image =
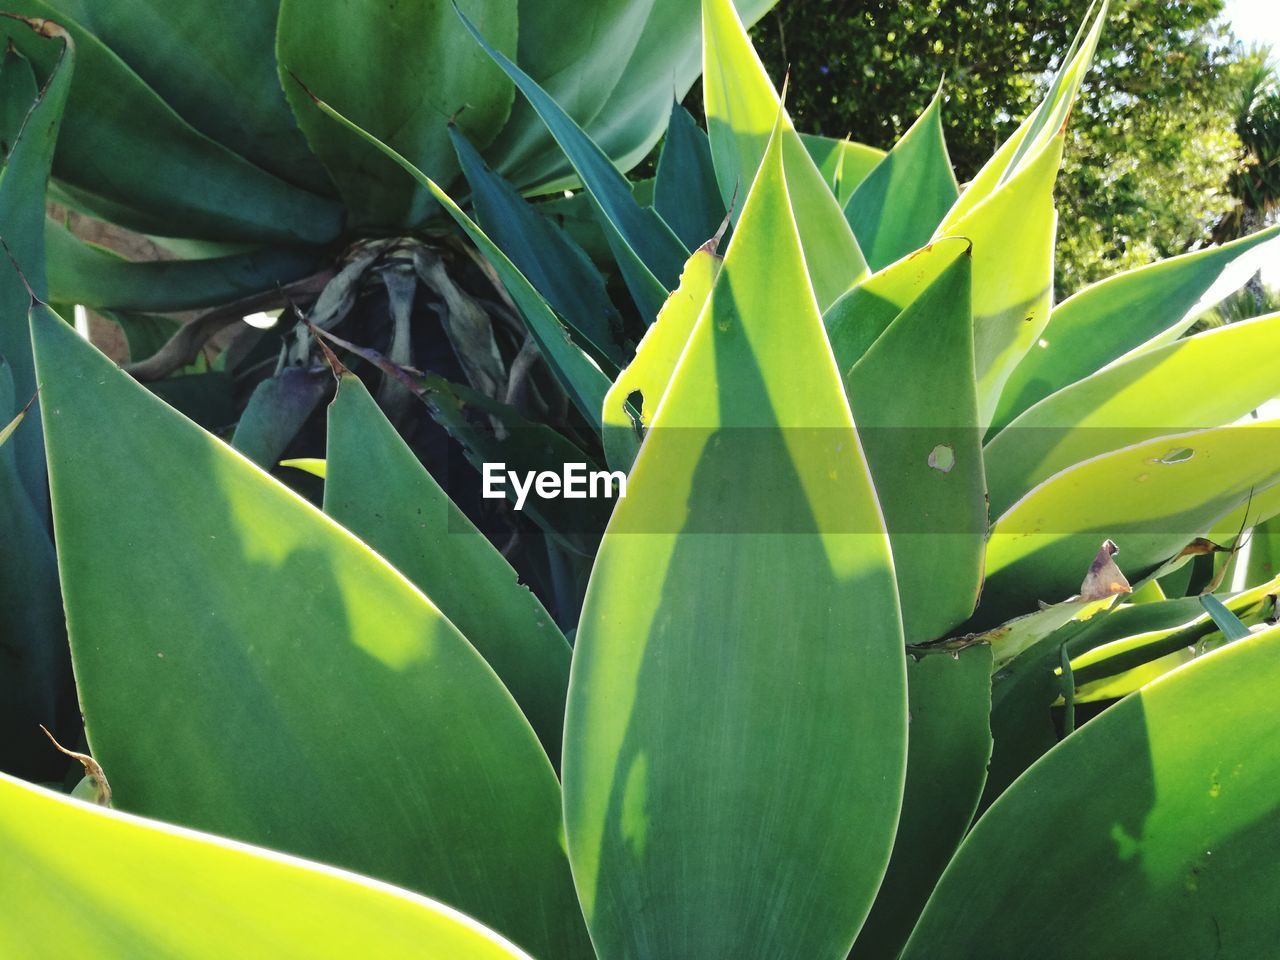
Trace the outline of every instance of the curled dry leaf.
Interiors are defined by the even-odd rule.
[[[80,762],[85,769],[85,776],[92,791],[93,802],[97,805],[112,808],[112,791],[104,771],[98,762],[89,755],[69,750],[62,746],[44,726],[40,724],[40,728],[58,751]]]
[[[1091,564],[1080,590],[1080,599],[1088,601],[1098,600],[1117,595],[1131,593],[1132,589],[1124,574],[1115,563],[1113,557],[1119,552],[1116,544],[1108,538],[1103,543]]]

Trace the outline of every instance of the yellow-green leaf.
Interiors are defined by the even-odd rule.
[[[808,279],[783,172],[783,131],[771,142],[709,301],[685,349],[599,550],[577,635],[566,722],[564,772],[567,837],[579,894],[601,960],[640,956],[793,956],[826,960],[844,959],[885,870],[903,789],[906,705],[904,654],[887,536]]]
[[[92,957],[96,960],[133,960],[140,957],[181,957],[185,960],[223,960],[230,957],[270,957],[276,960],[336,960],[357,955],[424,960],[529,960],[525,953],[478,923],[444,905],[382,883],[319,864],[78,802],[0,774],[0,872],[7,881],[0,909],[0,954],[16,958]]]
[[[1280,318],[1279,314],[1218,328],[1130,356],[1045,398],[1015,419],[984,448],[992,511],[999,515],[1036,484],[1075,463],[1155,437],[1234,422],[1280,392],[1275,372],[1256,358],[1280,352]]]
[[[722,263],[722,257],[706,249],[698,249],[687,263],[678,288],[673,292],[638,346],[631,364],[621,373],[605,397],[603,416],[603,441],[607,460],[613,469],[630,470],[644,433],[651,424],[696,322],[703,310]]]
[[[1038,600],[1052,602],[1078,592],[1080,571],[1086,569],[1101,537],[1109,537],[1119,545],[1118,566],[1134,583],[1237,508],[1243,507],[1253,494],[1271,488],[1280,477],[1280,457],[1276,421],[1259,421],[1244,425],[1219,427],[1151,440],[1092,458],[1049,477],[995,521],[987,553],[987,575],[980,612],[992,622],[1023,611]]]
[[[790,193],[810,278],[820,309],[825,309],[867,273],[866,262],[829,182],[824,178],[794,128],[730,0],[703,0],[704,100],[717,180],[727,207],[741,211],[743,195],[755,177],[777,119],[781,111],[782,139]]]
[[[1097,371],[1126,354],[1145,346],[1157,346],[1179,338],[1204,311],[1211,308],[1249,279],[1280,240],[1280,225],[1241,239],[1121,273],[1086,288],[1054,308],[1048,324],[1005,385],[994,425],[998,429],[1041,399]]]

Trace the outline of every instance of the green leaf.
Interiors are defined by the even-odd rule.
[[[611,468],[629,471],[635,459],[644,433],[650,427],[696,323],[706,304],[723,261],[719,255],[706,249],[698,249],[689,259],[677,290],[672,294],[636,349],[634,359],[615,381],[605,398],[603,412],[603,440],[606,457]]]
[[[231,442],[232,446],[250,460],[267,471],[276,464],[307,420],[330,391],[332,381],[328,370],[287,367],[257,385],[237,423]]]
[[[32,323],[46,424],[59,562],[78,682],[92,752],[106,770],[121,808],[344,866],[429,894],[481,919],[540,956],[590,956],[560,842],[560,801],[554,772],[529,725],[490,668],[452,624],[398,572],[337,524],[148,393],[54,317],[37,314]]]
[[[1090,64],[1107,11],[1107,2],[1100,4],[1091,22],[1085,25],[1053,81],[1043,101],[970,182],[938,228],[936,236],[965,236],[974,244],[974,321],[981,424],[991,424],[1004,385],[1049,322],[1052,298],[1053,247],[1056,224],[1053,189],[1062,155],[1067,121],[1084,76]]]
[[[1123,697],[1177,668],[1226,644],[1247,638],[1252,633],[1241,617],[1252,623],[1274,620],[1276,610],[1275,583],[1269,583],[1263,589],[1244,592],[1228,599],[1227,603],[1210,594],[1202,595],[1197,599],[1208,614],[1179,627],[1132,637],[1090,650],[1071,662],[1075,703],[1086,703]]]
[[[196,960],[257,956],[296,960],[364,954],[387,958],[421,958],[443,960],[528,960],[527,956],[504,939],[444,905],[376,881],[292,857],[81,803],[0,774],[0,869],[9,881],[0,921],[0,951],[11,956],[88,956],[108,960],[164,955]]]
[[[12,46],[56,61],[36,100],[14,105],[25,118],[0,171],[0,227],[8,254],[0,262],[0,355],[8,364],[13,397],[28,398],[36,392],[36,382],[27,315],[33,298],[48,299],[42,234],[44,219],[45,189],[64,110],[72,83],[76,52],[66,34],[52,24],[46,25],[47,35],[36,33],[36,27],[10,17],[0,19],[0,38],[7,38]],[[40,413],[34,410],[26,430],[14,440],[12,455],[19,479],[38,516],[44,516],[48,502]],[[31,90],[24,80],[6,93],[21,98]],[[23,61],[9,61],[9,69],[23,65]]]
[[[320,250],[298,247],[274,246],[209,259],[130,262],[112,251],[81,240],[55,220],[45,220],[44,233],[51,299],[55,301],[80,304],[96,310],[149,313],[182,311],[223,305],[289,284],[318,270],[323,260]]]
[[[973,361],[972,319],[970,312],[971,257],[964,252],[894,320],[843,378],[890,535],[906,642],[920,643],[939,638],[972,614],[981,585],[988,520]]]
[[[0,767],[29,778],[56,778],[65,767],[38,729],[41,723],[72,740],[78,724],[53,541],[48,523],[48,491],[40,408],[32,406],[0,453],[0,675]],[[20,131],[8,144],[8,153],[0,177],[0,227],[7,253],[0,255],[0,424],[9,424],[38,389],[27,319],[34,296],[46,295],[42,236],[46,185],[60,121],[72,79],[74,52],[63,34],[53,25],[45,25],[50,37],[39,38],[25,22],[0,18],[0,35],[12,39],[4,64],[3,105],[7,114],[22,117]],[[18,44],[30,52],[33,45],[42,56],[57,50],[56,66],[37,94],[28,60],[18,56]]]
[[[688,249],[696,250],[715,236],[726,216],[726,209],[718,189],[708,136],[685,108],[677,102],[673,105],[669,124],[658,163],[655,190],[655,209]]]
[[[0,659],[5,664],[0,676],[0,727],[9,732],[0,742],[0,768],[29,778],[60,778],[66,767],[39,731],[39,723],[75,736],[78,714],[70,681],[70,666],[54,547],[44,514],[37,512],[22,484],[14,455],[17,440],[0,446],[0,524],[5,546],[0,554]],[[9,365],[0,358],[0,422],[11,423],[18,412]],[[30,429],[38,408],[33,407],[17,437]]]
[[[426,188],[469,237],[492,266],[518,308],[543,357],[589,423],[599,428],[603,399],[610,386],[610,380],[587,355],[573,343],[568,331],[546,301],[515,265],[475,222],[470,219],[439,186],[404,157],[357,126],[325,102],[317,101],[316,106],[324,113],[377,147]]]
[[[769,148],[716,284],[664,397],[600,547],[578,629],[566,722],[564,775],[566,827],[575,880],[601,960],[633,956],[800,956],[822,960],[845,957],[884,873],[901,797],[906,752],[904,655],[887,536],[807,276],[782,170],[782,132]]]
[[[988,806],[1016,778],[1060,739],[1050,709],[1065,693],[1061,667],[1064,652],[1069,660],[1077,704],[1098,699],[1105,692],[1119,693],[1120,686],[1147,679],[1154,679],[1179,664],[1161,661],[1178,655],[1183,663],[1195,658],[1217,629],[1194,597],[1161,602],[1119,606],[1041,637],[1033,647],[993,675],[992,726],[995,744],[983,806]],[[1246,622],[1257,623],[1273,615],[1276,604],[1267,587],[1239,594],[1227,600],[1228,607]]]
[[[856,189],[886,156],[886,151],[845,139],[841,140],[812,134],[801,133],[799,137],[842,207],[846,206]]]
[[[985,426],[992,418],[1003,384],[1049,320],[1053,274],[1053,244],[1057,218],[1053,204],[1053,190],[1062,154],[1063,136],[1057,136],[1024,167],[973,209],[959,217],[954,210],[939,227],[936,237],[957,236],[968,238],[973,246],[973,309],[976,367],[978,380],[980,423]],[[966,202],[963,194],[956,208]]]
[[[392,427],[360,381],[350,373],[342,373],[337,399],[330,405],[324,511],[371,546],[423,591],[483,656],[515,698],[555,764],[559,761],[570,654],[569,645],[537,598],[518,582],[515,571],[449,498]]]
[[[1181,599],[1159,604],[1145,604],[1098,611],[1097,606],[1112,607],[1112,602],[1095,602],[1093,611],[1086,611],[1077,619],[1062,619],[1050,629],[1039,633],[1012,661],[1001,666],[998,656],[992,682],[991,728],[994,745],[981,807],[985,809],[1036,760],[1056,744],[1059,739],[1051,708],[1064,689],[1060,673],[1063,649],[1073,656],[1115,640],[1148,631],[1175,628],[1197,618],[1198,607],[1194,599]],[[1058,603],[1050,611],[1070,606]]]
[[[1274,581],[1227,597],[1224,601],[1210,595],[1184,599],[1187,605],[1166,608],[1184,612],[1175,622],[1153,624],[1149,621],[1143,624],[1143,629],[1124,636],[1090,637],[1089,644],[1077,644],[1072,647],[1071,667],[1076,685],[1082,687],[1103,679],[1114,677],[1164,658],[1169,654],[1195,650],[1210,636],[1222,630],[1228,640],[1240,640],[1249,633],[1242,624],[1256,624],[1274,616],[1276,605],[1275,590],[1277,585]],[[1219,614],[1229,618],[1236,630],[1228,635],[1217,618],[1209,615],[1206,600],[1217,605]],[[1161,616],[1160,611],[1152,611],[1148,616]]]
[[[515,60],[579,126],[585,126],[601,110],[635,50],[646,20],[651,14],[654,2],[634,3],[627,0],[595,0],[587,16],[563,3],[541,0],[521,0],[518,13],[519,35]],[[565,174],[565,159],[531,104],[517,97],[509,119],[490,154],[503,176],[524,188]]]
[[[541,118],[562,149],[585,186],[633,298],[646,320],[655,317],[670,290],[674,289],[683,263],[689,253],[673,232],[652,209],[641,207],[632,195],[630,185],[605,154],[545,91],[503,53],[490,44],[467,16],[458,11],[463,24],[483,50],[506,72]]]
[[[995,668],[999,669],[1050,635],[1074,621],[1087,620],[1102,610],[1114,606],[1113,596],[1091,600],[1076,596],[1067,600],[1044,606],[1032,613],[1015,618],[976,636],[975,639],[988,643],[992,647]]]
[[[942,92],[940,88],[927,108],[890,151],[862,181],[843,208],[871,270],[879,270],[927,244],[936,229],[958,198],[959,191],[945,143],[941,118]]]
[[[16,141],[29,112],[39,95],[36,79],[29,60],[11,46],[7,46],[0,58],[0,140],[6,160],[9,149]]]
[[[908,944],[903,960],[940,956],[1024,957],[1109,956],[1265,956],[1280,933],[1271,907],[1280,893],[1273,864],[1280,855],[1280,804],[1273,786],[1280,775],[1280,741],[1275,737],[1274,692],[1280,682],[1280,629],[1275,628],[1201,658],[1125,700],[1074,733],[1033,767],[979,821],[944,874]]]
[[[248,0],[234,4],[203,0],[173,5],[157,5],[146,0],[115,0],[107,4],[84,0],[47,0],[48,6],[62,17],[71,17],[117,55],[170,106],[200,132],[281,179],[317,193],[331,195],[333,187],[297,127],[280,85],[275,64],[275,36],[280,0]]]
[[[91,31],[57,11],[49,0],[10,0],[6,10],[63,25],[76,45],[76,75],[66,106],[65,127],[53,171],[64,199],[94,215],[144,233],[216,240],[275,242],[327,242],[337,237],[342,213],[336,204],[275,177],[192,127]],[[10,28],[16,46],[35,63],[38,77],[49,75],[49,59],[32,46],[31,32],[17,25]]]
[[[952,650],[941,649],[907,656],[907,673],[910,719],[907,773],[902,810],[889,867],[871,912],[857,938],[852,957],[896,959],[937,880],[968,829],[985,782],[992,743],[988,720],[991,695],[991,649],[983,643]]]
[[[1204,311],[1211,308],[1253,276],[1280,236],[1279,225],[1238,240],[1121,273],[1088,287],[1054,308],[1047,326],[1007,381],[993,425],[998,430],[1041,399],[1093,373],[1144,344],[1156,346],[1178,339]]]
[[[430,194],[402,176],[393,161],[352,132],[333,125],[315,110],[309,93],[326,100],[374,136],[387,142],[435,180],[448,184],[460,170],[447,133],[446,118],[454,116],[471,141],[487,147],[508,118],[514,94],[510,83],[470,44],[450,5],[442,0],[414,0],[394,7],[341,0],[281,0],[276,42],[281,84],[306,139],[335,182],[355,225],[405,229],[418,226],[436,209]],[[516,0],[463,0],[472,14],[484,23],[498,48],[514,54],[517,39]]]
[[[800,232],[808,272],[820,309],[824,310],[867,273],[865,261],[828,180],[824,178],[794,128],[730,0],[703,0],[704,96],[708,128],[717,179],[727,208],[742,209],[735,199],[753,182],[777,119],[781,115],[787,184]]]
[[[559,102],[622,171],[629,170],[649,155],[668,124],[672,100],[683,101],[702,70],[698,4],[683,0],[645,0],[641,3],[610,0],[592,3],[590,16],[582,16],[578,7],[544,0],[524,0],[520,13],[521,46],[517,62]],[[544,154],[526,166],[521,177],[511,178],[521,183],[564,186],[565,165],[562,153]],[[493,151],[495,157],[512,153],[508,132],[534,117],[532,109],[524,110],[517,103],[512,120]],[[776,0],[734,0],[745,22],[753,23],[775,4]],[[558,62],[556,70],[540,69],[539,59]]]
[[[824,322],[839,369],[846,375],[895,319],[962,256],[970,254],[971,244],[963,238],[946,238],[930,244],[860,282],[833,304],[824,314]]]
[[[1280,574],[1280,521],[1273,518],[1253,527],[1249,539],[1249,554],[1246,569],[1246,586],[1253,586],[1273,580]]]
[[[1011,422],[984,448],[992,510],[998,516],[1038,483],[1072,465],[1104,453],[1167,434],[1217,426],[1237,420],[1278,393],[1274,373],[1255,359],[1280,351],[1280,314],[1229,325],[1132,355],[1045,398]]]
[[[451,124],[450,131],[459,160],[472,191],[471,201],[479,224],[565,322],[579,346],[591,353],[597,362],[617,369],[626,362],[615,331],[622,323],[607,294],[603,277],[583,252],[556,223],[547,219],[501,178],[493,173],[467,139]]]
[[[1037,599],[1051,602],[1078,592],[1080,571],[1085,570],[1101,536],[1111,537],[1120,547],[1119,566],[1133,583],[1247,501],[1254,490],[1265,490],[1280,478],[1280,459],[1269,440],[1276,422],[1260,421],[1245,425],[1221,427],[1160,438],[1104,454],[1062,471],[1040,484],[995,521],[987,552],[987,575],[980,614],[989,623],[1023,611]]]

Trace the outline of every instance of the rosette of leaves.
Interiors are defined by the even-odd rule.
[[[678,114],[659,164],[653,207],[640,202],[591,138],[471,20],[461,21],[545,120],[586,189],[634,303],[653,302],[656,319],[613,377],[531,274],[427,172],[317,96],[316,110],[392,159],[457,224],[492,269],[548,371],[582,420],[574,438],[544,422],[539,455],[564,458],[575,439],[593,443],[629,483],[599,539],[576,542],[590,576],[562,583],[561,627],[413,454],[345,357],[378,371],[469,439],[477,458],[517,432],[509,407],[316,325],[315,341],[336,344],[323,469],[323,511],[149,393],[36,299],[30,312],[59,571],[88,742],[122,813],[96,810],[5,778],[0,784],[5,875],[24,878],[0,908],[0,943],[21,955],[245,954],[488,957],[841,957],[1263,955],[1274,944],[1280,760],[1271,705],[1280,667],[1269,522],[1280,510],[1280,450],[1273,421],[1246,418],[1277,391],[1265,363],[1280,335],[1274,314],[1184,337],[1207,303],[1249,277],[1274,230],[1121,275],[1052,303],[1053,193],[1068,117],[1105,17],[1105,4],[1083,28],[1045,98],[963,191],[950,176],[935,105],[891,152],[861,169],[857,147],[798,135],[728,0],[703,2],[705,134]],[[693,250],[666,281],[655,221]],[[1260,531],[1246,566],[1239,549],[1249,529]],[[493,421],[471,436],[468,411]]]

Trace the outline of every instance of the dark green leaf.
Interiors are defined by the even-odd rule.
[[[616,338],[621,321],[606,292],[604,280],[585,254],[560,227],[522,198],[507,182],[493,173],[463,134],[450,125],[450,132],[461,165],[472,191],[471,202],[480,226],[564,321],[579,345],[599,362],[617,369],[626,361]]]
[[[540,956],[590,957],[560,842],[560,801],[554,771],[525,719],[489,667],[451,623],[399,573],[350,534],[240,456],[157,401],[56,318],[37,315],[33,327],[49,444],[55,527],[77,677],[92,752],[107,771],[120,807],[358,870],[435,896],[488,922]]]
[[[992,744],[989,722],[992,655],[987,644],[975,644],[956,650],[942,649],[909,655],[907,661],[909,717],[907,775],[902,808],[890,863],[870,915],[858,936],[851,956],[868,960],[895,960],[936,882],[969,827],[985,782]]]
[[[554,621],[501,555],[454,504],[408,448],[355,376],[343,373],[338,395],[330,408],[324,511],[381,553],[427,595],[476,648],[503,681],[530,722],[554,764],[559,762],[570,648]]]
[[[653,210],[641,207],[634,199],[628,182],[602,151],[545,91],[504,54],[489,43],[472,21],[459,11],[463,23],[484,51],[506,72],[548,127],[586,187],[632,295],[645,318],[651,321],[657,314],[669,291],[674,289],[688,251],[671,230]]]
[[[47,220],[44,231],[51,297],[55,300],[83,305],[98,310],[149,313],[179,311],[224,305],[261,292],[275,290],[319,270],[324,258],[318,250],[297,247],[275,246],[208,259],[131,262],[106,249],[82,241],[56,221]]]
[[[284,180],[321,194],[332,194],[333,187],[296,125],[281,88],[275,64],[275,36],[280,0],[242,0],[231,5],[217,0],[186,0],[179,4],[156,4],[146,0],[113,0],[108,4],[93,0],[47,0],[50,8],[82,25],[124,61],[151,88],[201,133]]]
[[[843,379],[890,535],[907,643],[921,643],[941,637],[972,614],[981,585],[988,519],[974,371],[972,321],[970,308],[971,256],[965,251],[890,324]]]
[[[688,249],[696,250],[715,236],[726,216],[726,209],[717,184],[708,137],[685,108],[676,102],[673,107],[657,169],[655,189],[655,209]]]
[[[428,192],[402,175],[395,163],[363,139],[329,122],[311,103],[311,94],[325,99],[381,140],[389,143],[437,181],[448,184],[459,170],[447,132],[447,118],[454,116],[473,142],[488,146],[507,119],[514,95],[510,82],[469,41],[449,4],[441,0],[394,3],[351,3],[346,0],[281,0],[276,42],[281,85],[312,150],[325,165],[356,225],[403,229],[420,225],[437,208]],[[516,0],[465,0],[467,9],[491,31],[494,44],[507,53],[515,52],[517,35]]]
[[[257,385],[237,423],[231,442],[232,446],[263,469],[270,470],[280,459],[303,425],[331,389],[332,378],[328,370],[287,367]]]
[[[927,244],[939,224],[958,198],[958,188],[947,151],[941,120],[942,93],[940,89],[923,114],[858,186],[844,208],[870,269],[877,271]]]
[[[276,242],[327,242],[339,233],[341,212],[337,204],[291,185],[266,172],[191,126],[92,32],[62,14],[48,0],[10,0],[6,10],[63,24],[76,46],[76,76],[66,105],[65,135],[60,142],[53,170],[64,198],[93,214],[145,233],[216,240]],[[50,58],[32,47],[31,32],[19,26],[9,28],[16,46],[35,63],[38,78],[48,76]]]

